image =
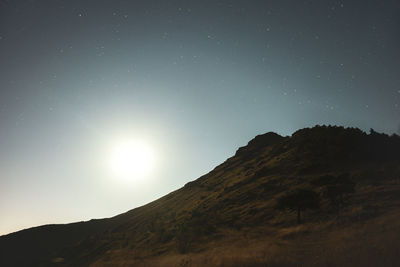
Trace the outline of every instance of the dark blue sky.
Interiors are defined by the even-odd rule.
[[[300,128],[321,124],[336,124],[393,133],[400,131],[400,3],[396,1],[220,1],[45,1],[0,1],[0,217],[0,234],[43,223],[67,222],[114,215],[150,201],[175,189],[207,172],[230,156],[257,134],[272,131],[287,135]],[[145,182],[122,183],[108,174],[106,159],[109,146],[122,136],[143,139],[154,148],[158,163],[151,177]]]

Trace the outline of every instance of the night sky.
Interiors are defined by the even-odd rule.
[[[113,216],[153,200],[206,173],[235,153],[237,148],[244,145],[257,134],[272,131],[288,136],[298,129],[319,124],[330,124],[358,127],[366,131],[370,128],[390,134],[400,131],[400,1],[283,1],[199,1],[128,1],[112,0],[106,1],[48,0],[36,1],[0,0],[0,234],[46,223],[64,223]],[[149,178],[135,182],[115,180],[106,165],[109,147],[122,136],[143,139],[154,148],[157,164]]]

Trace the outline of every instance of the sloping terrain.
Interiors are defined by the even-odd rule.
[[[230,158],[209,173],[173,192],[155,201],[112,218],[65,225],[51,225],[33,228],[0,237],[0,266],[174,266],[398,266],[400,262],[397,258],[400,250],[400,137],[381,134],[372,131],[369,135],[355,128],[317,126],[300,130],[288,138],[272,133],[257,136]],[[282,199],[298,191],[313,192],[318,198],[312,206],[298,206],[299,200],[278,208]]]

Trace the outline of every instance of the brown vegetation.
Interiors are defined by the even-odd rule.
[[[400,153],[400,138],[376,133],[372,130],[370,134],[351,128],[318,126],[297,131],[290,137],[282,137],[271,132],[257,137],[222,164],[210,172],[180,189],[146,205],[109,219],[74,224],[34,228],[0,237],[0,265],[4,267],[16,262],[21,265],[96,266],[360,266],[398,266],[397,256],[400,245]],[[287,211],[275,207],[294,209],[300,214],[297,218]],[[298,224],[298,218],[305,218],[304,223]]]

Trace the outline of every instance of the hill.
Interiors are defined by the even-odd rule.
[[[238,149],[236,154],[207,174],[177,190],[155,201],[112,218],[64,225],[48,225],[29,229],[0,237],[0,266],[206,266],[399,266],[398,255],[400,248],[400,137],[396,135],[389,136],[372,131],[368,134],[358,129],[326,126],[300,129],[287,138],[271,132],[257,136],[245,146]]]

